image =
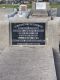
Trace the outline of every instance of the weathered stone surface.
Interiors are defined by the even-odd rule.
[[[59,35],[59,31],[58,28],[59,28],[59,22],[58,19],[55,19],[50,21],[48,21],[48,26],[47,25],[46,32],[48,32],[46,33],[48,35],[46,37],[48,45],[52,46],[52,48],[56,49],[59,52],[59,36],[58,36]],[[48,33],[48,34],[47,33]]]
[[[48,15],[47,10],[41,10],[39,11],[37,10],[33,12],[32,16],[33,16],[36,17],[34,16],[44,17],[48,17]]]
[[[0,80],[56,80],[56,76],[53,57],[52,49],[47,46],[24,46],[26,47],[22,46],[20,47],[12,47],[4,51],[0,56]]]
[[[9,46],[9,21],[5,20],[0,20],[0,46],[1,48]]]
[[[12,8],[0,8],[0,14],[9,14],[13,12],[15,10]]]

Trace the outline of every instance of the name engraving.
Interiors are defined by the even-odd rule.
[[[11,30],[12,28],[12,44],[15,45],[19,45],[22,44],[20,45],[24,44],[35,45],[40,45],[38,44],[44,45],[45,43],[45,23],[11,23],[11,28],[12,26]]]

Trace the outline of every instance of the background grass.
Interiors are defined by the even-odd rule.
[[[0,4],[0,8],[4,8],[2,7],[9,8],[18,8],[20,6],[17,4],[13,4],[15,5],[9,4]]]
[[[60,3],[51,3],[50,6],[52,8],[60,8]]]
[[[4,8],[2,7],[9,8],[18,8],[19,6],[19,4],[12,4],[14,5],[10,4],[0,4],[0,8]],[[52,8],[60,8],[60,3],[51,3],[50,6]],[[28,8],[32,8],[32,4],[27,4]]]
[[[27,6],[28,8],[32,8],[32,4],[27,4]]]
[[[8,8],[18,8],[19,6],[19,4],[12,4],[14,5],[10,4],[0,4],[0,8],[5,8],[3,7]],[[32,8],[32,4],[27,4],[28,8]]]

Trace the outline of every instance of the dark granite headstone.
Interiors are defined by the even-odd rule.
[[[40,45],[38,44],[43,45],[45,44],[45,23],[11,23],[11,25],[12,29],[11,27],[12,33],[12,45],[18,45],[23,44],[36,45]]]

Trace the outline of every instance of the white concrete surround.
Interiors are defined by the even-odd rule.
[[[42,23],[40,22],[44,23],[42,22],[46,23],[46,32],[45,30],[46,34],[46,45],[52,46],[51,47],[56,49],[59,50],[59,36],[57,35],[59,35],[58,31],[59,25],[59,20],[55,19],[54,20],[50,20],[50,18],[49,17],[45,18],[36,18],[24,19],[26,18],[22,19],[16,18],[14,21],[14,18],[9,21],[7,20],[2,21],[4,20],[0,20],[0,44],[2,47],[6,47],[11,45],[11,37],[12,39],[11,34],[10,27],[11,29],[10,23],[21,23],[22,21],[22,23],[26,22],[28,23],[31,22],[29,23],[38,22]]]
[[[3,20],[5,21],[1,20],[0,21],[0,46],[4,48],[7,48],[5,47],[9,46],[9,21]]]

